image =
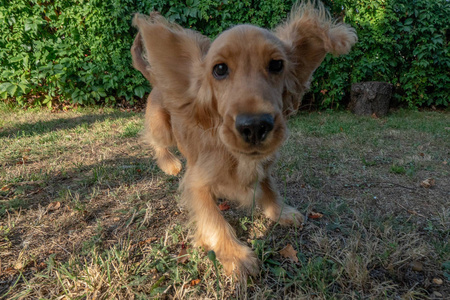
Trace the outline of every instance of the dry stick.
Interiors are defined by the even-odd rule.
[[[54,242],[53,242],[55,245],[59,247],[63,250],[68,254],[71,255],[71,253],[66,249],[59,245],[58,243]]]
[[[415,190],[418,188],[413,188],[404,186],[396,183],[390,182],[372,182],[375,184],[388,184],[397,186],[403,188],[411,190]]]
[[[414,210],[408,209],[401,204],[397,202],[395,203],[398,204],[401,208],[405,209],[408,213],[412,214],[417,215],[426,219],[428,219],[427,217],[419,213]]]

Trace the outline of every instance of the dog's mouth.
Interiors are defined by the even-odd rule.
[[[241,151],[236,151],[238,154],[247,156],[254,157],[264,156],[266,155],[262,152],[258,151],[247,152]]]
[[[235,155],[252,159],[262,159],[273,154],[285,139],[286,127],[281,116],[279,115],[272,116],[271,114],[242,114],[235,117],[224,118],[226,120],[222,125],[220,131],[220,137],[229,150]]]
[[[272,155],[276,152],[280,145],[280,141],[276,140],[271,140],[274,142],[267,144],[261,145],[258,147],[243,147],[245,148],[229,147],[231,151],[235,156],[246,157],[246,158],[254,160],[263,159]]]

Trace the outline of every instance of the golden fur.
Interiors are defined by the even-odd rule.
[[[170,23],[155,12],[148,16],[137,14],[133,21],[139,32],[132,47],[133,65],[151,82],[153,89],[148,98],[143,139],[152,146],[158,166],[167,174],[174,175],[179,173],[182,166],[180,160],[169,151],[170,147],[176,146],[186,159],[186,170],[181,186],[183,203],[189,209],[191,220],[196,227],[195,240],[197,244],[214,251],[228,273],[234,270],[243,274],[256,274],[258,270],[257,258],[250,248],[237,239],[234,231],[221,214],[216,202],[219,197],[237,201],[243,205],[251,205],[254,197],[268,218],[284,225],[302,225],[304,218],[296,209],[283,203],[276,189],[271,172],[279,148],[287,136],[286,118],[297,110],[302,96],[308,88],[313,73],[328,52],[337,55],[346,54],[357,39],[354,29],[344,24],[334,22],[321,4],[309,1],[295,5],[288,20],[271,31],[251,25],[239,25],[225,31],[212,41],[199,33]],[[265,127],[255,143],[247,141],[253,131],[238,130],[237,119],[241,116],[268,116],[270,125]],[[228,72],[224,78],[220,78],[213,72],[218,64],[226,64]],[[282,62],[282,70],[270,67],[271,62]],[[252,128],[259,128],[260,123],[252,121]]]

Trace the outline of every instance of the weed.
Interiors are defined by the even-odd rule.
[[[399,174],[401,175],[406,174],[406,170],[403,166],[393,165],[392,165],[390,169],[390,173],[391,172],[395,174]]]

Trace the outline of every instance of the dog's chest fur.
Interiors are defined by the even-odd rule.
[[[263,180],[266,176],[263,161],[259,160],[249,160],[245,158],[237,159],[237,164],[233,171],[238,182],[245,186],[253,184],[257,181]]]
[[[229,176],[223,176],[223,180],[216,181],[216,185],[213,190],[218,198],[223,198],[236,201],[243,206],[251,206],[254,200],[260,198],[262,192],[260,183],[267,177],[270,176],[271,166],[275,160],[275,156],[261,160],[254,160],[244,157],[234,157],[233,162],[227,166]]]

